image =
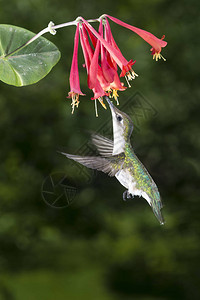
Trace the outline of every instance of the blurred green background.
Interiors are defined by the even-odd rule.
[[[79,172],[77,166],[57,152],[57,149],[76,154],[89,138],[87,130],[97,131],[106,121],[111,119],[110,111],[99,107],[99,118],[95,118],[94,103],[90,100],[91,94],[87,88],[85,70],[81,68],[83,61],[82,54],[79,60],[82,91],[88,95],[81,98],[80,108],[72,115],[70,101],[66,97],[69,90],[69,74],[73,48],[74,27],[60,29],[55,36],[45,36],[57,45],[62,55],[61,59],[48,76],[38,83],[29,87],[17,88],[0,83],[0,134],[1,138],[0,157],[0,299],[9,300],[100,299],[104,300],[135,299],[142,300],[163,299],[200,299],[200,221],[199,176],[200,172],[199,159],[200,148],[199,129],[200,112],[199,63],[198,56],[200,49],[198,34],[199,28],[199,1],[135,0],[70,1],[34,0],[1,0],[0,20],[2,24],[12,24],[37,32],[46,27],[50,20],[57,24],[72,20],[81,15],[86,18],[95,18],[106,12],[133,25],[148,30],[160,38],[165,33],[168,45],[162,52],[167,61],[154,62],[149,52],[150,46],[132,32],[111,23],[113,34],[121,49],[128,60],[132,58],[137,60],[134,70],[140,75],[133,83],[132,88],[120,94],[120,109],[128,98],[139,114],[139,122],[132,138],[132,143],[136,153],[152,175],[159,188],[164,204],[163,212],[166,222],[165,226],[160,226],[145,200],[136,198],[125,203],[122,199],[123,188],[116,180],[100,172],[94,173],[86,168]],[[42,200],[41,189],[46,177],[55,172],[64,173],[75,181],[78,189],[76,197],[71,205],[64,209],[53,209]],[[136,92],[146,100],[150,108],[150,114],[146,118],[142,107],[137,108]],[[85,173],[92,180],[86,181]],[[124,110],[129,114],[128,106]]]

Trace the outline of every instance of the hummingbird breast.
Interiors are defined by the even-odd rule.
[[[119,171],[118,171],[115,176],[120,183],[126,188],[129,189],[131,185],[132,186],[136,186],[134,185],[136,184],[128,169],[123,169]]]

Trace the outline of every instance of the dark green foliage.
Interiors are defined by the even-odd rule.
[[[60,300],[65,299],[117,299],[140,299],[199,299],[200,292],[199,281],[200,258],[199,183],[200,168],[199,161],[200,146],[199,131],[200,96],[198,59],[199,49],[198,20],[199,2],[195,0],[191,1],[88,1],[41,1],[11,0],[3,3],[3,8],[0,12],[1,23],[13,24],[37,32],[48,25],[50,19],[56,24],[72,20],[81,14],[86,18],[94,18],[105,12],[134,25],[149,30],[160,38],[164,33],[169,44],[162,52],[167,61],[153,61],[147,44],[131,32],[112,23],[113,34],[127,59],[136,59],[135,70],[140,76],[132,83],[132,88],[120,94],[120,109],[126,99],[138,92],[150,103],[157,113],[146,118],[142,110],[138,110],[139,122],[132,138],[132,144],[138,156],[147,168],[159,187],[164,205],[163,212],[167,225],[160,226],[147,203],[139,198],[124,202],[121,197],[124,189],[115,178],[110,178],[102,173],[95,173],[91,170],[81,169],[56,151],[61,151],[77,154],[83,149],[82,145],[90,138],[86,130],[98,131],[105,122],[111,118],[110,111],[99,108],[99,119],[95,117],[94,104],[91,100],[86,84],[85,70],[81,68],[83,61],[81,54],[79,60],[82,91],[88,95],[81,98],[80,108],[71,116],[70,100],[66,98],[69,88],[68,80],[73,48],[74,27],[58,30],[56,36],[44,35],[58,47],[62,54],[62,58],[49,75],[35,85],[17,89],[1,82],[0,105],[0,135],[1,139],[0,166],[0,298],[21,300],[26,299]],[[75,181],[78,189],[76,197],[71,205],[63,209],[54,209],[44,203],[41,193],[42,184],[47,176],[56,172],[63,172]],[[134,103],[134,97],[130,101]]]

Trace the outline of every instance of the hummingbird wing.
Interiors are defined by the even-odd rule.
[[[61,153],[63,152],[60,153],[71,159],[78,162],[83,165],[89,168],[98,170],[108,174],[110,176],[115,176],[116,173],[123,167],[124,159],[125,156],[124,153],[120,154],[121,155],[113,156],[108,158],[104,157],[100,157],[84,156],[73,155],[66,153]]]
[[[91,138],[93,143],[97,148],[97,149],[100,154],[101,155],[107,157],[112,156],[114,144],[113,141],[101,135],[96,134],[92,134]]]

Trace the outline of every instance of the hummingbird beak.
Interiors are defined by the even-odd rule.
[[[107,102],[108,102],[109,105],[111,110],[115,108],[115,107],[108,97],[107,96],[105,97]]]
[[[120,112],[110,100],[107,96],[105,97],[107,102],[108,102],[111,112],[113,116],[118,112]]]
[[[108,103],[111,110],[111,112],[113,116],[117,114],[115,113],[124,114],[117,108],[116,107],[110,100],[107,96],[105,98]]]

